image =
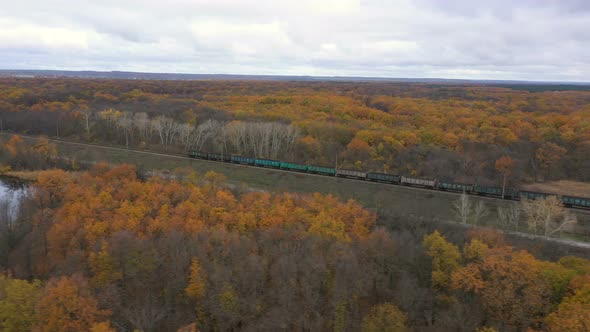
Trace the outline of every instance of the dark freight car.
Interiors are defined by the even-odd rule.
[[[397,175],[394,175],[383,173],[368,172],[367,175],[367,179],[371,181],[382,182],[386,183],[399,184],[401,181],[401,176]]]

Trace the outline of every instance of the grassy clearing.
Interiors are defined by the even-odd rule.
[[[188,167],[201,174],[212,171],[224,174],[232,184],[238,186],[242,185],[275,192],[297,192],[310,193],[317,192],[333,194],[343,199],[356,199],[368,207],[383,212],[403,211],[413,214],[426,214],[431,217],[448,218],[452,217],[451,213],[442,212],[444,210],[451,212],[450,205],[456,198],[454,194],[433,192],[424,190],[414,190],[398,186],[369,183],[338,178],[315,176],[254,167],[246,167],[237,165],[193,159],[185,159],[144,154],[133,151],[110,150],[97,147],[81,146],[63,142],[56,143],[61,157],[75,158],[79,161],[106,161],[113,164],[126,163],[132,163],[146,170],[170,170],[181,167]],[[497,203],[490,199],[490,205]]]
[[[39,177],[44,171],[9,171],[2,174],[3,177],[11,178],[16,179],[20,181],[31,182],[37,181]],[[69,174],[75,177],[82,173],[80,172],[76,172],[70,171]]]
[[[590,183],[564,180],[556,181],[523,185],[522,187],[527,190],[536,191],[546,192],[564,195],[578,196],[585,197],[590,197]]]
[[[36,181],[38,178],[41,171],[9,171],[2,174],[3,176],[13,178],[24,181]]]

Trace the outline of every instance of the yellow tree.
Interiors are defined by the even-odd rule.
[[[0,275],[0,331],[11,332],[26,331],[30,330],[35,321],[35,313],[34,308],[41,291],[41,283],[38,281],[29,282],[25,280],[13,279]]]
[[[581,289],[577,290],[573,296],[564,299],[558,307],[557,311],[549,315],[546,320],[547,327],[551,331],[560,331],[581,332],[590,331],[590,285],[587,285]]]
[[[408,331],[405,325],[406,317],[404,313],[394,305],[389,303],[382,303],[384,304],[377,305],[371,308],[368,314],[363,319],[361,327],[361,331],[366,332],[399,332]]]
[[[309,233],[318,235],[327,238],[331,238],[338,241],[345,242],[350,242],[350,238],[346,231],[346,226],[344,222],[336,217],[323,211],[316,216],[311,220],[311,224],[309,228]]]
[[[90,332],[116,332],[116,330],[111,326],[110,322],[106,321],[104,322],[102,322],[93,324],[90,330]]]
[[[185,290],[188,296],[192,298],[198,299],[202,297],[205,293],[206,287],[206,282],[201,270],[200,264],[198,258],[194,257],[191,264],[189,283],[188,287]]]
[[[103,241],[100,253],[90,253],[88,261],[93,276],[90,281],[93,286],[100,287],[108,286],[118,280],[122,279],[123,275],[119,270],[118,265],[114,258],[109,254],[107,243]]]
[[[428,255],[432,258],[432,283],[434,288],[441,291],[450,288],[451,274],[460,267],[461,254],[457,246],[449,242],[437,231],[425,237],[423,243],[427,250]]]
[[[212,188],[217,188],[221,185],[226,182],[227,179],[225,175],[212,171],[208,171],[204,176],[204,180],[208,182]]]
[[[236,325],[236,324],[240,317],[240,310],[239,295],[231,284],[225,283],[222,290],[218,295],[218,302],[224,314],[230,325]]]

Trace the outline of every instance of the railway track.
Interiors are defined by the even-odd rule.
[[[237,167],[243,167],[257,169],[261,169],[278,172],[325,178],[335,177],[333,176],[320,174],[300,172],[272,167],[264,167],[252,165],[231,163],[222,161],[188,157],[188,156],[179,154],[155,152],[131,148],[90,143],[86,143],[67,140],[55,137],[43,137],[51,142],[56,142],[78,146],[87,147],[124,152],[130,152],[147,155],[185,160],[227,165],[228,163]],[[460,192],[450,191],[443,191],[436,188],[417,187],[412,186],[369,181],[344,177],[339,177],[339,179],[345,179],[348,181],[355,181],[383,186],[394,186],[410,190],[428,192],[436,192],[442,194],[452,195],[456,196],[461,194]],[[18,135],[23,138],[34,140],[38,140],[42,138],[37,136],[26,135],[9,131],[2,131],[0,136],[7,136]],[[507,200],[500,197],[489,196],[473,195],[479,198],[488,200],[503,201]],[[589,212],[587,209],[571,207],[566,208],[582,212]]]

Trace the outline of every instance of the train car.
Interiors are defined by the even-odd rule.
[[[292,171],[305,172],[308,170],[308,166],[294,163],[284,162],[280,162],[279,164],[279,168],[282,169]]]
[[[188,156],[191,158],[208,159],[208,155],[206,152],[194,151],[189,151],[189,152]]]
[[[590,198],[586,198],[569,196],[563,196],[562,195],[561,200],[566,207],[572,207],[590,209]]]
[[[254,165],[255,161],[255,159],[246,157],[238,156],[234,156],[236,155],[232,156],[231,155],[230,161],[233,163],[249,165]]]
[[[210,160],[214,160],[226,162],[230,162],[231,160],[231,156],[226,154],[212,153],[208,153],[208,159]]]
[[[500,199],[502,196],[502,187],[475,185],[473,187],[473,192],[479,195],[499,197]],[[510,188],[505,188],[504,199],[509,199],[516,200],[520,199],[519,190]]]
[[[333,168],[318,166],[313,166],[309,165],[308,167],[307,165],[307,172],[311,173],[324,175],[335,176],[336,172],[337,171]]]
[[[469,193],[473,191],[473,185],[471,184],[455,183],[457,182],[444,181],[438,180],[436,184],[436,188],[440,190],[447,191],[464,192]]]
[[[489,186],[475,185],[473,188],[473,192],[474,192],[480,195],[496,196],[501,197],[502,195],[502,188],[498,187]]]
[[[405,176],[401,176],[401,183],[405,185],[417,186],[430,188],[434,188],[436,183],[436,180],[417,178],[409,177]]]
[[[341,177],[351,178],[365,180],[367,176],[367,173],[359,171],[342,169],[336,169],[336,176]]]
[[[372,172],[365,172],[318,166],[312,166],[266,159],[257,159],[239,156],[233,156],[215,153],[209,153],[192,150],[188,152],[188,157],[193,158],[212,160],[265,167],[279,168],[285,170],[311,173],[331,176],[335,176],[373,181],[392,184],[399,184],[459,192],[467,192],[490,197],[502,198],[502,187],[476,185],[457,183],[450,181],[442,181]],[[522,199],[539,199],[551,196],[557,196],[553,194],[506,188],[504,194],[505,199],[519,200]],[[590,198],[568,196],[559,196],[564,206],[569,207],[586,209],[590,209]]]
[[[280,161],[271,160],[267,159],[255,159],[255,165],[257,166],[264,167],[279,168],[281,163]]]
[[[546,198],[550,196],[555,196],[557,195],[546,193],[537,192],[529,191],[525,191],[521,190],[520,193],[520,197],[526,199],[533,199],[531,200],[538,199],[542,199]]]
[[[370,181],[387,183],[394,184],[399,184],[401,181],[401,176],[398,175],[394,175],[383,173],[368,172],[367,175],[367,179]]]

